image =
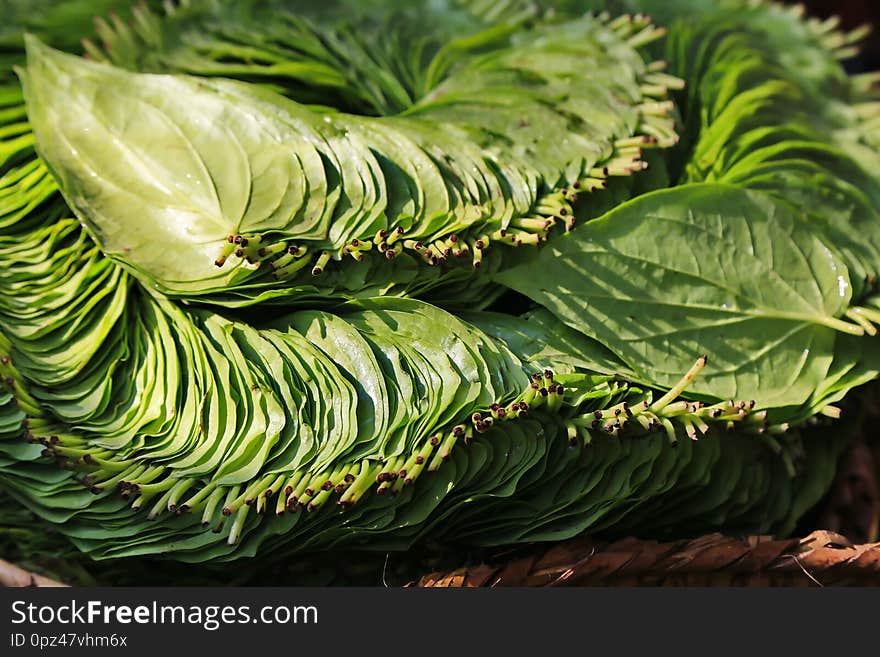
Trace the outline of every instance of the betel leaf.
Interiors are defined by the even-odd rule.
[[[586,17],[560,24],[549,19],[518,30],[513,24],[492,38],[490,53],[459,51],[449,71],[399,113],[366,117],[338,107],[308,105],[243,80],[167,73],[139,73],[55,51],[32,37],[26,39],[28,67],[19,69],[28,109],[28,121],[17,128],[32,135],[62,194],[106,256],[133,273],[140,282],[167,295],[190,298],[237,294],[256,300],[273,289],[294,287],[310,296],[364,296],[365,287],[382,292],[399,285],[398,268],[377,270],[376,261],[424,264],[416,278],[431,281],[427,267],[457,264],[471,274],[483,265],[483,250],[495,246],[536,246],[571,213],[577,190],[604,187],[607,176],[627,176],[645,168],[640,145],[670,146],[675,140],[666,87],[655,85],[629,28]],[[389,34],[406,44],[425,35],[395,28]],[[315,26],[315,35],[330,38],[333,28]],[[634,24],[648,30],[649,24],[641,18]],[[471,30],[485,29],[477,20]],[[663,84],[679,84],[667,76]]]
[[[212,266],[225,234],[247,227],[247,222],[286,221],[299,211],[305,191],[298,184],[325,191],[327,183],[320,157],[311,142],[320,140],[308,130],[288,131],[286,145],[280,142],[278,121],[266,115],[260,123],[247,111],[211,93],[199,93],[200,82],[164,76],[144,76],[135,90],[127,88],[128,74],[53,51],[33,40],[28,41],[33,56],[24,83],[32,102],[31,122],[44,128],[43,149],[73,208],[79,211],[108,255],[125,256],[134,270],[151,272],[157,279],[171,285],[202,279],[228,281],[235,273]],[[312,220],[322,216],[322,208],[309,208]],[[304,227],[301,221],[299,230],[321,232],[320,228]],[[57,102],[60,93],[67,99],[62,105]]]
[[[602,342],[632,368],[642,380],[660,387],[670,387],[698,354],[709,353],[711,365],[693,386],[692,393],[721,398],[757,398],[762,405],[803,404],[823,379],[831,363],[836,333],[861,334],[861,329],[840,318],[850,302],[849,274],[837,257],[787,207],[765,195],[719,184],[695,184],[649,194],[619,207],[548,246],[534,262],[499,273],[497,279],[547,307],[570,326]]]

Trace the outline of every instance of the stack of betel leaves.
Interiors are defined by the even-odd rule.
[[[425,539],[455,546],[486,546],[563,539],[583,532],[663,538],[707,531],[787,533],[828,488],[846,438],[834,429],[840,399],[880,375],[880,217],[880,75],[847,75],[842,65],[864,35],[768,2],[690,0],[613,2],[187,0],[131,6],[122,0],[10,1],[0,39],[0,487],[97,558],[163,554],[189,563],[329,549],[401,550]]]

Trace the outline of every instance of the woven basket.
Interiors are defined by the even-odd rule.
[[[802,539],[777,540],[770,537],[756,536],[740,539],[714,534],[694,539],[666,543],[626,539],[610,543],[584,538],[570,540],[516,559],[496,564],[484,564],[423,576],[418,583],[420,587],[547,586],[569,585],[588,586],[775,586],[880,585],[880,543],[854,545],[841,535],[826,531],[817,531]]]

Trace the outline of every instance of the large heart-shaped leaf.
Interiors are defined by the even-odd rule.
[[[717,184],[697,184],[652,193],[621,206],[548,246],[534,261],[498,274],[498,280],[543,304],[572,327],[604,343],[646,381],[664,388],[673,385],[699,354],[709,353],[711,365],[691,389],[696,393],[722,398],[757,397],[762,405],[803,404],[828,371],[837,330],[858,335],[862,329],[838,318],[848,307],[851,292],[848,272],[836,255],[783,205],[767,196]]]

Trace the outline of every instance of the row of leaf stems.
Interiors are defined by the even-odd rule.
[[[342,262],[349,258],[359,263],[368,257],[383,257],[391,261],[406,252],[429,266],[452,266],[463,263],[478,269],[482,265],[485,251],[496,245],[514,247],[539,245],[547,241],[551,232],[560,225],[567,233],[575,227],[574,205],[580,193],[606,189],[608,177],[627,176],[648,166],[641,158],[643,149],[660,145],[660,140],[652,135],[642,135],[616,142],[615,155],[602,166],[594,168],[582,179],[548,193],[537,202],[529,216],[514,218],[507,227],[488,232],[471,234],[455,233],[433,240],[414,239],[400,226],[390,229],[382,229],[367,238],[354,238],[335,251],[325,250],[314,251],[304,244],[292,244],[287,241],[270,242],[263,234],[231,234],[214,264],[221,268],[232,258],[266,268],[272,279],[278,281],[291,280],[305,270],[316,276],[322,275],[332,263]]]
[[[802,4],[798,4],[788,9],[804,21],[807,27],[826,50],[831,52],[836,59],[841,60],[849,59],[859,55],[859,44],[873,31],[870,24],[861,25],[848,32],[840,31],[841,20],[838,15],[833,15],[825,19],[821,19],[813,17],[805,17],[806,7]]]
[[[643,102],[636,107],[641,118],[635,135],[614,141],[611,155],[598,163],[577,180],[542,194],[527,216],[514,218],[507,227],[485,232],[485,224],[462,233],[454,233],[428,240],[410,234],[400,225],[379,230],[374,234],[352,239],[335,250],[315,250],[307,245],[275,240],[263,234],[230,234],[214,264],[222,268],[232,258],[267,270],[272,280],[288,281],[308,270],[314,276],[321,276],[333,262],[340,263],[349,258],[361,263],[366,257],[383,257],[391,261],[406,251],[428,266],[451,266],[467,262],[474,268],[480,268],[486,250],[495,245],[514,247],[539,245],[547,240],[551,232],[559,225],[568,233],[575,225],[574,205],[579,194],[605,189],[609,178],[629,176],[648,167],[642,156],[645,149],[670,147],[678,142],[673,115],[675,105],[669,98],[670,91],[683,89],[685,81],[665,73],[666,61],[655,61],[648,65],[640,80],[640,91]],[[641,15],[627,15],[611,20],[608,14],[598,16],[634,47],[640,47],[662,37],[666,30],[652,25],[648,17]]]
[[[784,450],[774,436],[787,432],[788,424],[769,425],[766,411],[754,411],[755,401],[727,401],[711,405],[678,399],[707,363],[705,355],[666,394],[653,401],[650,392],[596,411],[571,406],[573,389],[567,390],[550,369],[533,374],[527,388],[514,400],[504,404],[494,403],[482,411],[473,413],[468,420],[436,432],[416,443],[409,452],[385,459],[366,459],[325,470],[267,474],[248,484],[222,485],[212,482],[203,485],[199,479],[174,476],[173,469],[134,458],[116,460],[114,452],[92,444],[87,438],[71,434],[46,417],[32,416],[23,422],[25,440],[44,445],[43,456],[54,459],[59,466],[78,472],[79,481],[95,494],[121,493],[135,510],[146,509],[151,520],[165,513],[176,515],[201,512],[202,524],[220,534],[228,524],[228,543],[237,544],[250,510],[260,514],[273,510],[275,514],[313,512],[333,501],[342,509],[354,505],[367,494],[396,495],[426,472],[435,472],[452,457],[453,448],[465,449],[477,438],[491,439],[491,431],[502,430],[505,423],[529,416],[563,423],[571,446],[588,447],[598,435],[635,438],[661,431],[673,445],[682,433],[694,441],[714,428],[739,428],[760,435],[777,454]],[[618,392],[633,392],[625,382],[615,382]]]
[[[823,47],[833,54],[836,59],[844,60],[856,57],[859,53],[859,45],[874,29],[867,23],[847,32],[840,29],[840,17],[835,15],[826,19],[808,18],[804,16],[806,10],[804,5],[795,5],[788,10],[804,21],[808,28]],[[855,94],[862,97],[862,102],[853,102],[850,106],[861,128],[868,131],[880,131],[880,72],[873,71],[849,75],[848,80]],[[844,312],[844,317],[852,322],[852,325],[842,320],[834,328],[856,335],[877,336],[880,323],[880,295],[872,294],[861,301],[863,305],[852,305]],[[835,418],[839,417],[839,411],[836,407],[830,406],[821,410],[820,414]],[[876,289],[876,281],[869,279],[869,287]]]

